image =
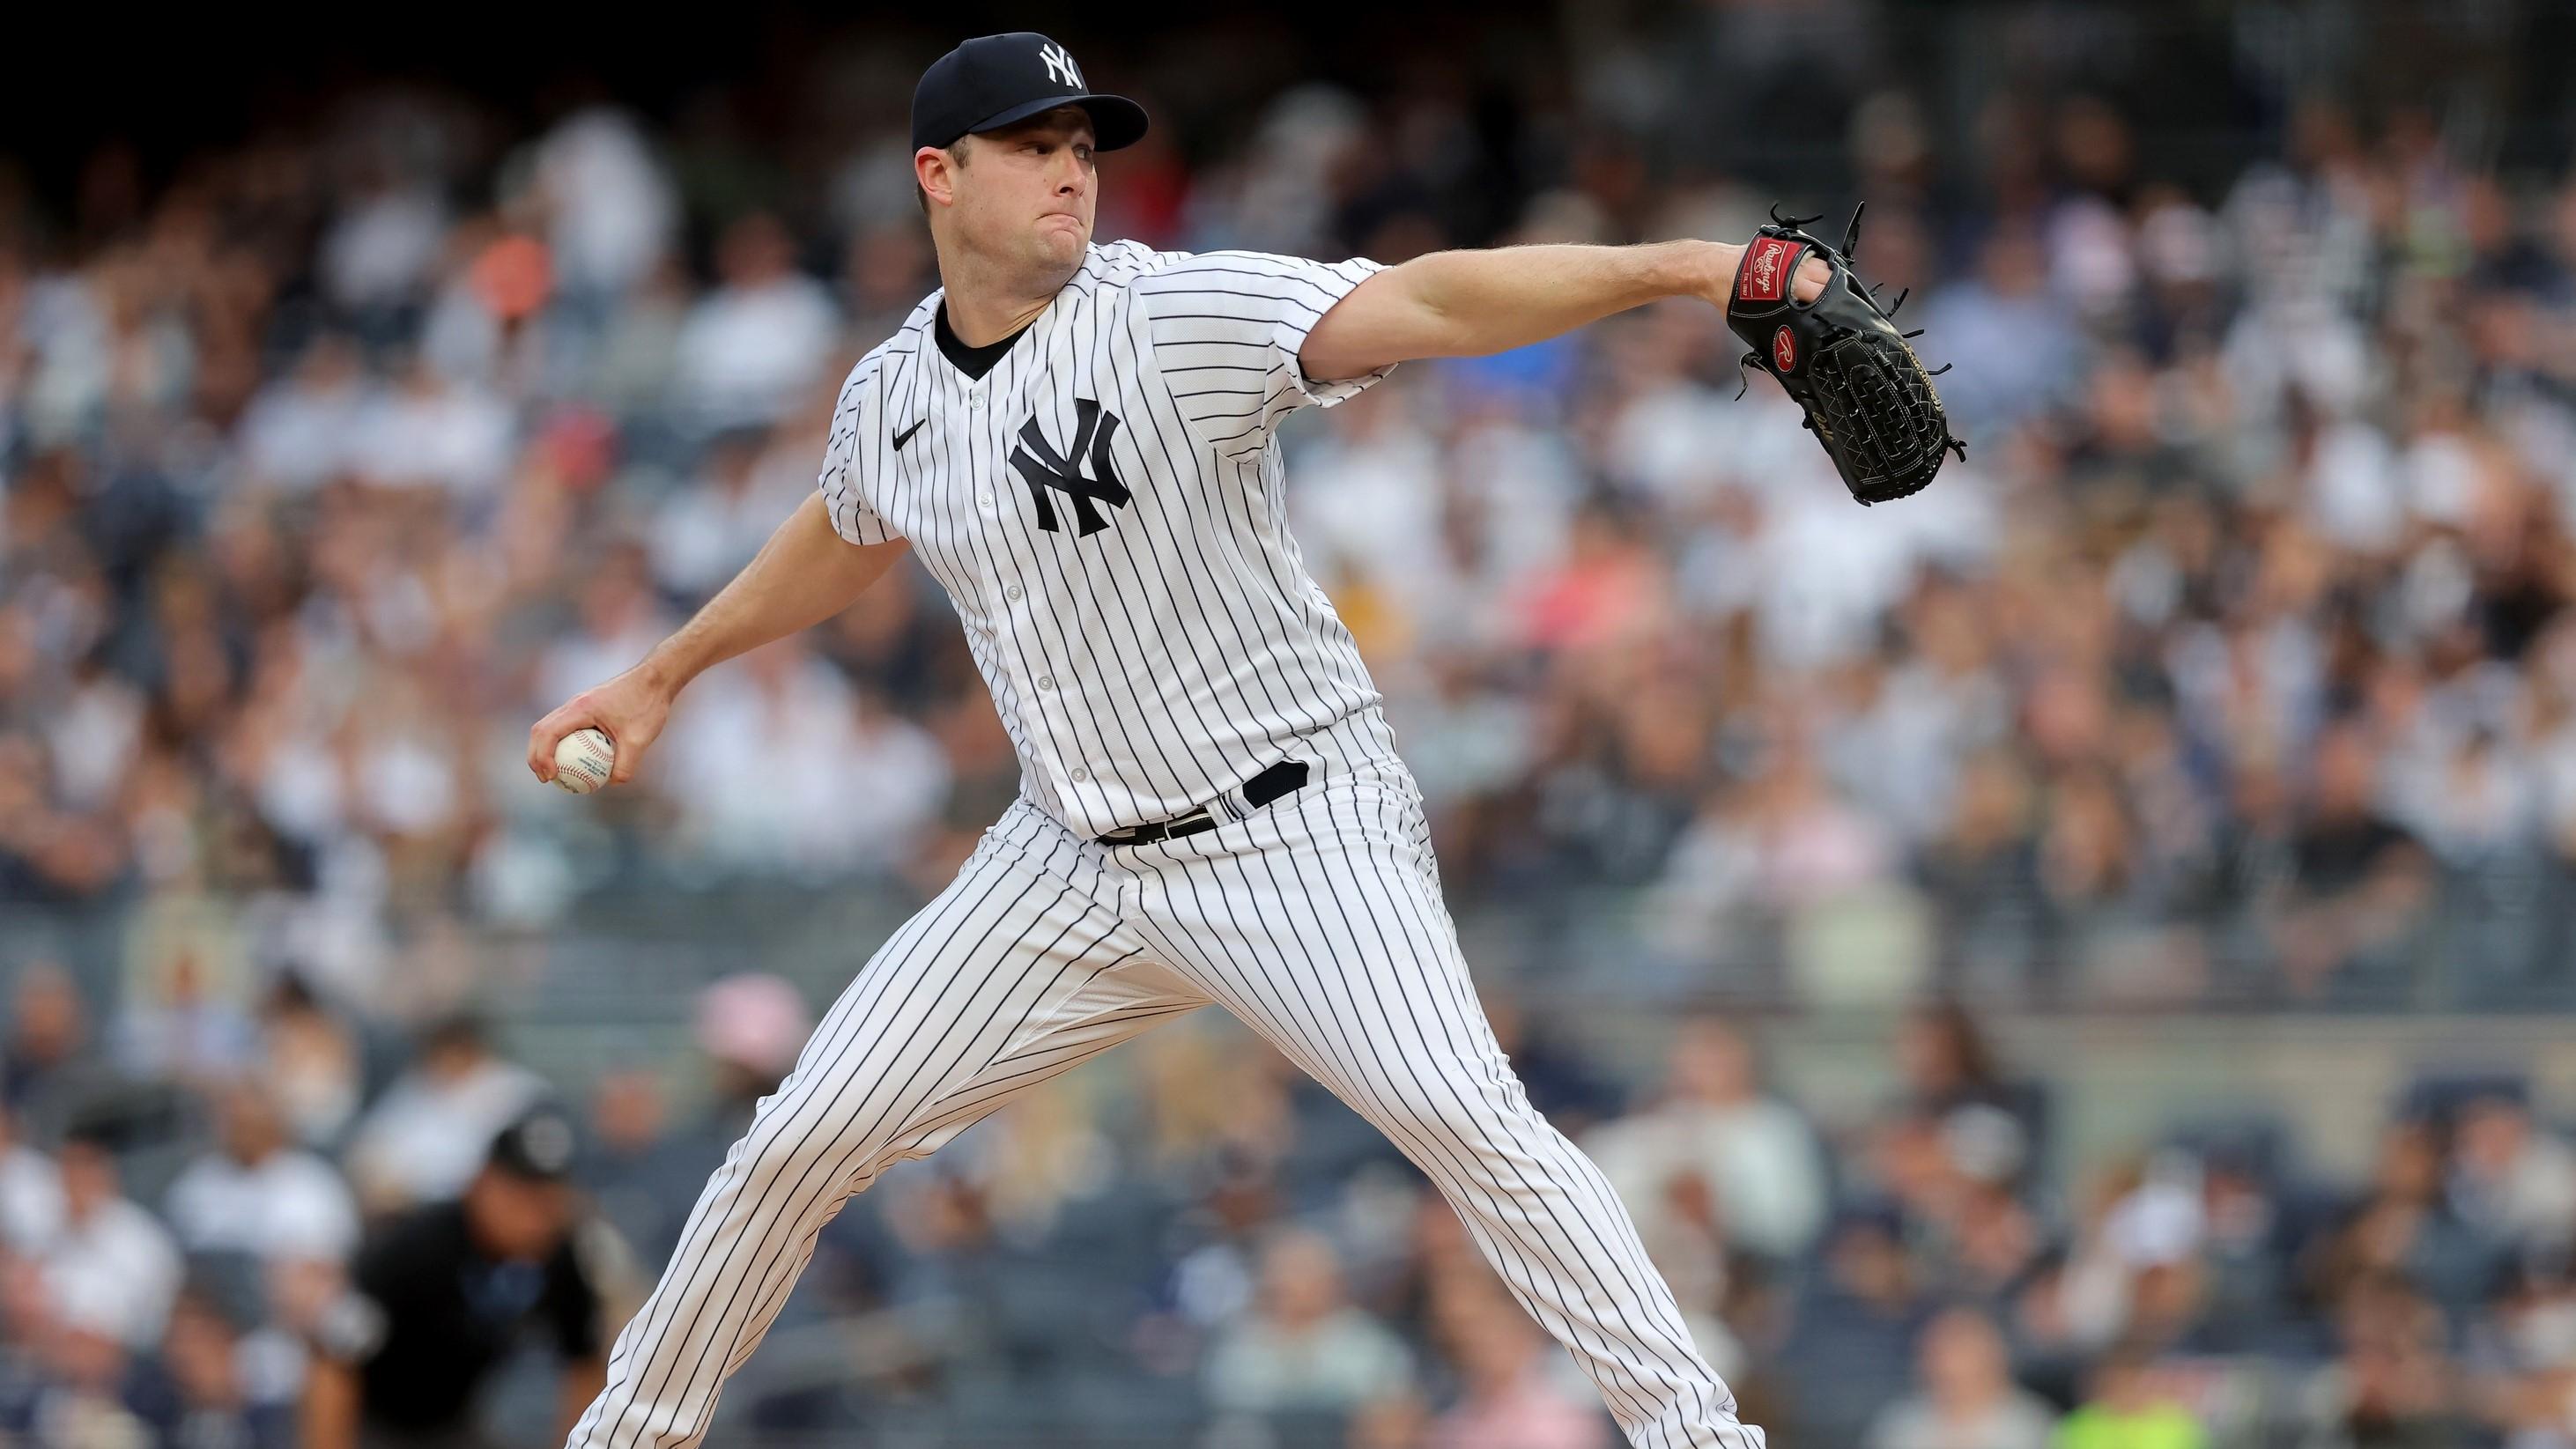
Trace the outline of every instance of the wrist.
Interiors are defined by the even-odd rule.
[[[1709,298],[1722,297],[1730,286],[1743,251],[1742,245],[1696,239],[1687,239],[1669,244],[1673,249],[1669,289],[1670,295]]]
[[[677,634],[653,649],[632,671],[667,704],[706,666],[686,657],[683,640]]]

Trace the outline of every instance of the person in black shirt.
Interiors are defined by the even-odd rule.
[[[352,1269],[350,1292],[320,1316],[304,1415],[308,1449],[479,1449],[486,1443],[473,1424],[478,1393],[488,1375],[512,1353],[524,1333],[542,1329],[562,1359],[560,1438],[603,1382],[601,1299],[577,1242],[578,1203],[569,1179],[576,1141],[570,1119],[551,1107],[537,1109],[503,1131],[461,1198],[416,1209],[386,1223],[365,1242]]]
[[[2378,810],[2379,758],[2362,725],[2343,720],[2323,729],[2312,753],[2313,777],[2307,814],[2288,841],[2291,876],[2272,921],[2272,936],[2290,992],[2310,998],[2334,989],[2362,991],[2394,989],[2386,979],[2402,965],[2404,943],[2429,906],[2435,885],[2432,859],[2413,834]]]

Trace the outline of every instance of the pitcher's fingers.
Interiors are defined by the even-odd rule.
[[[615,785],[627,784],[633,777],[640,765],[641,758],[656,737],[657,732],[634,727],[627,737],[611,732],[612,754],[612,770],[609,783]]]
[[[554,752],[561,740],[589,723],[586,715],[576,712],[570,704],[543,716],[531,729],[528,762],[531,772],[542,782],[551,782],[554,776]]]

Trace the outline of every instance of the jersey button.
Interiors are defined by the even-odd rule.
[[[970,394],[968,402],[970,409],[981,410],[985,405],[985,399],[981,393]]]
[[[989,490],[978,493],[978,500],[980,505],[989,511],[994,503],[994,496]]]
[[[1089,772],[1083,767],[1077,766],[1070,771],[1070,778],[1076,783],[1083,783],[1089,780]]]
[[[1014,601],[1020,600],[1024,594],[1022,587],[1016,584],[1007,585],[1004,592],[1007,599]]]
[[[1038,689],[1042,691],[1052,691],[1056,685],[1052,675],[1041,675],[1035,682]]]

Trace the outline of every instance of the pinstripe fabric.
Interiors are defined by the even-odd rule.
[[[694,1444],[703,1436],[724,1377],[751,1354],[813,1251],[817,1234],[850,1195],[862,1190],[890,1163],[927,1154],[1018,1093],[1207,1000],[1179,976],[1141,957],[1142,944],[1111,910],[1098,855],[1023,800],[987,833],[954,882],[883,945],[826,1015],[780,1088],[758,1105],[752,1125],[702,1191],[660,1282],[615,1341],[605,1388],[579,1421],[569,1443],[615,1449]]]
[[[1734,1398],[1692,1346],[1675,1303],[1601,1174],[1530,1105],[1482,1014],[1441,897],[1418,794],[1373,710],[1299,742],[1327,771],[1319,782],[1248,817],[1181,840],[1114,849],[1079,837],[1023,797],[987,835],[951,887],[902,928],[861,971],[699,1200],[663,1280],[616,1342],[606,1388],[571,1437],[586,1449],[661,1449],[700,1441],[724,1379],[757,1345],[829,1218],[892,1161],[927,1154],[1019,1093],[1172,1017],[1215,1002],[1248,1024],[1378,1127],[1434,1181],[1522,1306],[1571,1350],[1635,1446],[1761,1449],[1761,1431],[1736,1422]]]
[[[1380,699],[1348,631],[1306,568],[1285,523],[1285,479],[1274,429],[1296,406],[1338,403],[1384,375],[1312,384],[1296,362],[1305,334],[1333,303],[1380,268],[1365,259],[1332,264],[1254,253],[1167,254],[1127,241],[1094,246],[1083,268],[985,376],[969,378],[938,351],[932,323],[944,293],[934,293],[844,383],[819,484],[837,532],[861,544],[903,536],[956,605],[972,654],[1022,762],[1025,792],[1050,815],[1086,837],[1180,814],[1212,799],[1277,759],[1286,740],[1374,708]],[[1059,455],[1072,448],[1085,401],[1101,410],[1106,464],[1133,497],[1095,508],[1105,527],[1086,534],[1011,461],[1030,431]]]
[[[1692,1345],[1677,1306],[1600,1171],[1532,1106],[1485,1019],[1442,899],[1419,792],[1400,762],[1360,762],[1255,815],[1194,836],[1110,853],[1129,878],[1127,916],[1146,945],[1386,1134],[1436,1184],[1521,1305],[1571,1351],[1635,1446],[1760,1449],[1762,1432],[1737,1421],[1735,1399]]]

